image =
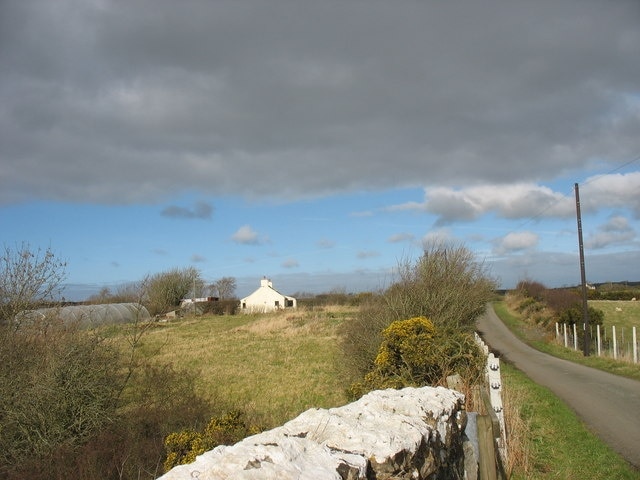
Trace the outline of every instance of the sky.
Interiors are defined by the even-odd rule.
[[[196,267],[207,283],[229,275],[237,279],[239,297],[252,292],[266,275],[281,293],[379,290],[392,284],[397,264],[418,258],[425,245],[441,242],[466,246],[504,289],[526,278],[553,287],[581,284],[574,184],[579,186],[587,281],[640,281],[640,3],[636,0],[441,1],[391,0],[5,0],[0,2],[0,244],[6,249],[26,243],[33,249],[49,249],[66,262],[66,298],[81,300],[105,287],[112,289],[175,268]]]

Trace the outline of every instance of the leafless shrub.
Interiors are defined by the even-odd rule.
[[[45,250],[31,248],[28,243],[24,243],[14,248],[5,246],[0,258],[0,324],[12,324],[16,314],[24,310],[30,309],[37,305],[55,300],[62,293],[62,283],[66,277],[66,262],[59,259],[49,247]]]

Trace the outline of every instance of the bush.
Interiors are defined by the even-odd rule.
[[[485,311],[487,302],[494,298],[496,283],[488,274],[483,264],[476,261],[472,252],[462,246],[449,246],[441,244],[435,244],[425,248],[423,255],[414,263],[408,262],[401,263],[398,267],[399,281],[388,289],[383,295],[391,321],[418,316],[424,316],[430,319],[438,328],[472,330],[478,315]]]
[[[181,269],[177,268],[161,273],[156,274],[143,281],[145,293],[145,303],[151,315],[163,314],[180,306],[180,301],[187,296],[191,291],[195,294],[195,290],[203,289],[203,282],[200,277],[198,270],[192,267]]]
[[[548,307],[552,309],[555,314],[559,314],[581,302],[581,293],[576,289],[549,289],[544,292],[543,297]]]
[[[636,290],[619,290],[615,291],[605,291],[600,294],[599,298],[603,300],[612,300],[629,301],[636,297],[636,299],[640,298],[640,293]]]
[[[531,298],[535,300],[540,301],[544,300],[544,295],[547,289],[542,283],[534,281],[529,279],[525,279],[518,282],[516,287],[516,291],[522,296]]]
[[[212,417],[202,433],[189,429],[169,434],[165,439],[166,456],[163,468],[167,471],[176,466],[193,462],[197,456],[218,446],[236,443],[248,435],[257,433],[260,429],[248,425],[242,412],[236,410],[232,410],[219,417]]]
[[[118,397],[124,382],[120,361],[119,353],[102,338],[74,327],[46,321],[16,330],[4,329],[0,335],[0,423],[2,427],[0,438],[0,465],[18,464],[30,457],[39,457],[49,454],[61,445],[79,445],[114,421]]]
[[[558,321],[560,323],[565,323],[569,325],[575,324],[580,325],[583,323],[583,308],[581,304],[576,304],[571,307],[563,311],[559,314]],[[590,326],[603,325],[604,317],[604,312],[589,305],[588,312],[589,322]]]
[[[164,455],[163,439],[169,432],[191,425],[202,425],[211,412],[209,405],[195,392],[196,374],[176,370],[168,365],[145,365],[133,360],[130,352],[124,352],[94,331],[79,328],[72,324],[63,324],[58,318],[50,318],[14,329],[6,326],[0,330],[0,423],[2,430],[0,437],[0,478],[15,480],[26,478],[33,480],[56,478],[100,479],[140,478],[154,479],[159,476]]]
[[[341,332],[342,364],[348,383],[356,381],[372,370],[382,340],[382,331],[394,321],[417,317],[427,317],[441,333],[472,332],[478,314],[484,312],[487,303],[495,297],[495,281],[490,277],[481,263],[476,262],[471,252],[462,246],[449,246],[441,244],[434,244],[426,247],[422,256],[414,263],[406,261],[398,266],[398,281],[381,294],[368,297],[362,305],[356,318],[345,322]]]
[[[477,383],[482,377],[485,362],[484,356],[472,336],[465,332],[439,330],[425,317],[415,317],[410,319],[394,322],[382,332],[383,339],[374,362],[374,368],[364,376],[364,380],[351,385],[350,396],[357,397],[371,390],[389,388],[400,388],[408,386],[445,385],[447,377],[455,373],[459,374],[467,386]]]
[[[373,296],[361,306],[354,317],[343,322],[340,329],[340,345],[342,352],[339,361],[340,370],[345,376],[346,383],[360,379],[373,368],[375,359],[382,340],[382,331],[391,323],[384,299],[380,296]]]
[[[222,300],[209,302],[202,304],[203,308],[203,313],[207,314],[220,315],[234,315],[237,313],[239,306],[239,299],[228,299]]]

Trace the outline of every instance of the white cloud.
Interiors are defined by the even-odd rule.
[[[243,225],[232,235],[231,239],[235,242],[240,244],[251,245],[257,245],[261,243],[261,240],[258,233],[252,229],[251,225]]]
[[[530,183],[516,183],[507,185],[497,184],[485,185],[456,189],[449,187],[426,188],[424,202],[410,202],[386,208],[390,211],[412,210],[437,215],[436,225],[447,225],[455,222],[475,220],[488,213],[494,213],[500,217],[508,219],[534,219],[546,217],[568,218],[574,216],[576,211],[574,189],[566,192],[556,192],[548,187]],[[595,212],[604,208],[628,207],[640,218],[640,172],[633,172],[626,174],[614,174],[598,176],[585,181],[585,186],[580,188],[581,209],[585,212]]]
[[[497,241],[494,245],[494,253],[501,255],[532,249],[538,244],[539,236],[532,232],[525,231],[521,232],[512,232]]]
[[[423,236],[422,241],[423,246],[445,244],[452,241],[456,241],[450,230],[446,228],[440,228],[429,232]]]
[[[581,209],[586,209],[589,211],[596,211],[600,208],[604,207],[621,208],[627,208],[631,210],[636,218],[640,218],[640,172],[634,172],[626,174],[615,174],[603,175],[587,179],[584,183],[584,186],[579,186],[580,194]]]

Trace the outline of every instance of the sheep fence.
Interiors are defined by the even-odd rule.
[[[635,364],[639,363],[638,352],[639,348],[637,330],[637,326],[629,327],[619,327],[613,326],[606,328],[599,325],[589,327],[591,341],[590,350],[599,357],[608,357],[617,360],[631,362]],[[581,349],[584,337],[584,333],[586,328],[584,323],[580,329],[576,324],[556,323],[555,325],[556,341],[565,347],[577,350]]]

